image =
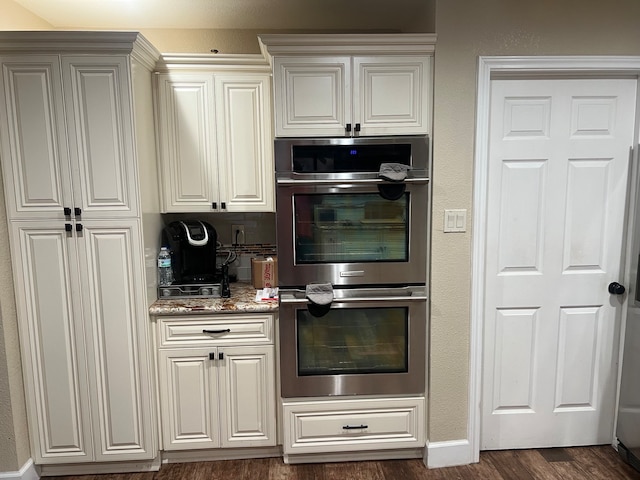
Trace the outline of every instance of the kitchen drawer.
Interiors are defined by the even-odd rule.
[[[198,316],[159,317],[158,322],[160,347],[193,346],[241,345],[258,344],[273,344],[274,323],[273,316],[269,314],[238,314],[224,315]],[[204,332],[206,329],[209,333]]]
[[[288,402],[283,402],[284,422],[284,453],[288,455],[316,453],[390,449],[415,448],[425,447],[425,428],[424,397],[413,397],[409,398]]]

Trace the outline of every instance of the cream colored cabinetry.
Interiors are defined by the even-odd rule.
[[[407,397],[403,398],[388,398],[346,399],[311,401],[283,401],[284,441],[285,462],[295,461],[297,455],[321,454],[378,450],[421,448],[425,445],[424,425],[425,419],[425,401],[423,397]]]
[[[252,63],[243,69],[242,58],[229,58],[230,65],[206,64],[196,71],[188,69],[190,59],[186,57],[178,59],[182,63],[177,67],[169,66],[157,75],[156,103],[163,199],[163,211],[168,212],[265,212],[274,210],[274,174],[271,120],[271,79],[268,67],[264,61],[258,63],[251,56]],[[174,56],[165,61],[178,61]]]
[[[189,450],[196,449],[276,446],[275,367],[273,337],[273,316],[268,314],[221,314],[212,316],[192,317],[158,317],[159,338],[158,367],[160,380],[161,420],[164,450]]]
[[[432,94],[432,68],[435,37],[431,35],[266,35],[260,37],[263,47],[272,57],[274,80],[275,135],[279,137],[324,136],[353,136],[429,134],[431,130]]]
[[[149,460],[157,456],[151,376],[146,284],[133,107],[133,65],[146,71],[150,91],[152,59],[144,55],[134,58],[133,50],[142,48],[150,55],[154,50],[135,34],[101,34],[96,38],[89,32],[4,33],[0,33],[0,139],[5,197],[8,218],[32,453],[38,464]],[[47,53],[32,55],[20,49],[20,45]],[[82,51],[82,46],[91,45],[91,52]]]

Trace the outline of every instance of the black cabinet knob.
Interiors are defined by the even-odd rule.
[[[71,232],[72,230],[72,225],[68,223],[66,224],[65,225],[65,231],[67,232]]]
[[[83,225],[80,223],[76,223],[76,231],[78,232],[82,232],[83,228]]]
[[[63,207],[64,215],[66,216],[70,216],[71,214],[71,208],[69,207]]]
[[[621,295],[626,291],[625,287],[617,282],[611,282],[608,287],[608,291],[610,294],[617,295]]]
[[[77,217],[81,216],[82,211],[81,208],[77,207],[75,207],[74,210],[74,215]]]

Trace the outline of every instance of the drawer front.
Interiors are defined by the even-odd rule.
[[[273,344],[273,316],[268,314],[250,315],[219,315],[194,318],[193,316],[169,317],[163,317],[159,319],[160,347],[195,346],[241,345],[254,344]]]
[[[285,427],[284,452],[289,455],[302,454],[386,449],[419,448],[424,446],[425,440],[424,399],[420,397],[397,399],[376,399],[317,402],[288,402],[283,404]]]

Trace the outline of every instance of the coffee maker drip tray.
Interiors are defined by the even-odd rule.
[[[158,287],[158,299],[183,298],[212,298],[221,297],[221,283],[216,283],[214,284],[190,284],[178,285],[162,286]]]

